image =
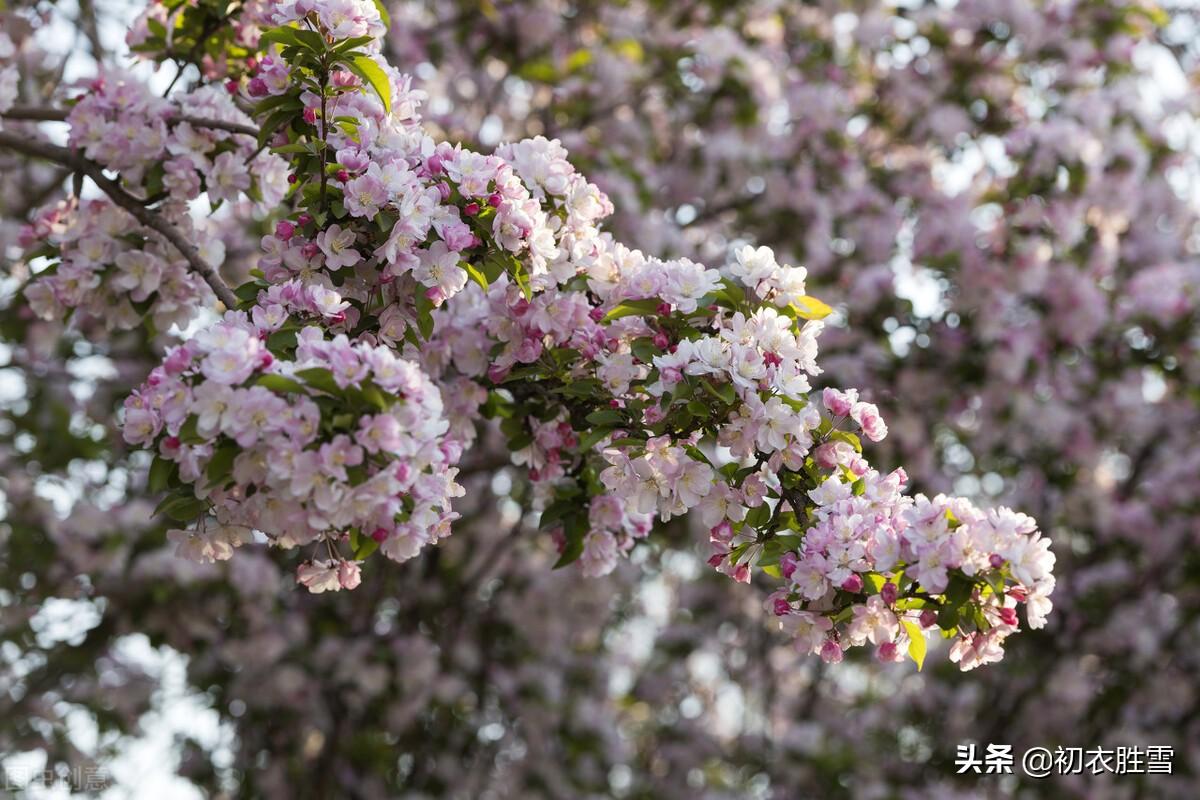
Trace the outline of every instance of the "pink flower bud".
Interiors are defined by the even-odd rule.
[[[994,553],[989,556],[989,562],[992,567],[998,569],[1002,568],[1005,562],[1004,558],[998,554]]]
[[[899,654],[897,645],[893,642],[883,642],[878,648],[876,652],[876,659],[882,663],[891,663],[896,661]]]
[[[842,583],[840,588],[848,592],[855,594],[860,593],[863,588],[863,581],[860,575],[853,573]]]
[[[663,332],[659,331],[653,336],[653,343],[655,347],[661,350],[665,349],[670,343],[667,335]]]
[[[787,600],[783,598],[776,598],[773,603],[773,610],[776,616],[782,616],[788,615],[791,611],[791,607]]]
[[[813,450],[813,456],[814,462],[823,469],[835,469],[838,465],[838,442],[828,442]]]
[[[371,538],[378,543],[384,542],[388,538],[389,532],[384,528],[380,527],[371,532]]]
[[[229,94],[237,94],[240,89],[240,85],[238,81],[231,79],[225,83],[225,88]]]
[[[657,306],[656,311],[659,316],[666,316],[671,314],[672,310],[671,304],[663,302]]]
[[[798,557],[796,553],[790,551],[783,554],[780,559],[779,565],[780,571],[785,579],[790,579],[798,567]]]
[[[350,178],[349,173],[345,169],[341,169],[336,172],[336,177],[338,181],[343,183],[347,182]]]
[[[181,444],[181,440],[175,436],[164,437],[163,444],[166,449],[175,450],[179,448]]]
[[[886,604],[890,605],[896,602],[898,595],[898,588],[895,583],[887,582],[882,586],[880,593],[881,598]]]
[[[289,174],[287,179],[289,184],[293,184],[293,185],[297,183],[298,179],[297,175],[293,174]]]
[[[452,190],[449,184],[442,182],[436,183],[436,185],[441,201],[445,202],[450,198]]]
[[[602,308],[592,308],[589,312],[589,317],[595,322],[600,322],[604,318],[605,314]]]
[[[297,221],[300,226],[305,226],[311,224],[313,221],[313,217],[306,212],[302,212],[298,217]]]
[[[820,652],[820,656],[825,663],[834,664],[840,663],[843,659],[843,651],[841,647],[837,642],[830,638],[825,640]]]
[[[289,241],[295,233],[296,227],[293,223],[287,220],[281,220],[276,224],[274,236],[279,239],[285,242]]]
[[[250,80],[247,87],[248,94],[252,97],[263,97],[269,93],[269,89],[265,81],[261,78],[257,77]]]
[[[832,388],[826,388],[823,392],[823,402],[825,406],[830,412],[836,416],[845,416],[849,414],[855,398],[848,393],[844,393]]]
[[[930,609],[926,609],[920,614],[919,621],[920,625],[924,628],[928,628],[934,626],[937,621],[937,613]]]
[[[711,529],[710,533],[710,537],[712,541],[724,544],[728,544],[731,540],[733,536],[733,530],[729,520],[722,520],[719,524]]]
[[[462,212],[469,216],[474,216],[478,214],[480,210],[479,204],[475,202],[469,202],[464,208]]]
[[[492,193],[488,198],[488,204],[494,208],[498,208],[501,204],[503,200],[502,196],[498,193]]]
[[[313,108],[305,108],[302,114],[302,116],[305,122],[311,125],[315,125],[317,118],[317,111]]]

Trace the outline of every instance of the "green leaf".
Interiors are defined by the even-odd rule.
[[[207,441],[197,433],[198,417],[191,414],[181,427],[178,437],[183,444],[200,444]]]
[[[282,26],[267,30],[260,35],[259,44],[259,49],[264,50],[272,43],[282,46],[300,46],[301,44],[297,36],[297,29],[290,26]]]
[[[148,490],[154,494],[164,491],[168,486],[172,477],[176,473],[177,465],[173,462],[156,455],[150,467],[148,477]]]
[[[609,322],[627,316],[642,316],[657,313],[657,309],[663,302],[657,298],[636,300],[628,300],[618,304],[605,315],[602,321]]]
[[[369,536],[362,536],[357,546],[353,548],[353,559],[359,561],[364,560],[376,551],[380,544],[373,538]]]
[[[340,395],[341,391],[334,380],[331,372],[325,368],[316,367],[297,371],[296,375],[302,379],[310,386],[324,392],[335,395]]]
[[[606,427],[597,427],[588,431],[581,436],[579,442],[579,450],[585,452],[590,450],[597,444],[612,432],[612,428]]]
[[[864,583],[870,594],[878,594],[888,580],[881,574],[872,572],[863,575]]]
[[[395,399],[383,391],[373,383],[368,382],[363,386],[362,391],[363,396],[366,401],[381,411],[385,411],[391,406]]]
[[[164,499],[154,511],[155,515],[162,514],[178,522],[188,522],[200,515],[207,507],[206,502],[190,494],[190,490],[185,488],[186,494],[173,494]]]
[[[463,262],[462,264],[471,279],[472,279],[486,292],[489,287],[489,283],[487,277],[471,263],[467,262]]]
[[[268,389],[276,393],[288,394],[289,393],[305,393],[305,389],[302,384],[290,378],[281,375],[271,374],[267,374],[258,378],[255,384]]]
[[[372,58],[363,55],[355,58],[351,61],[345,62],[349,68],[374,90],[382,102],[386,113],[391,114],[391,85],[385,72]]]
[[[798,316],[807,320],[819,320],[823,319],[833,312],[833,308],[813,296],[803,296],[795,303],[792,306]]]
[[[910,641],[908,649],[908,654],[917,665],[918,671],[922,670],[927,650],[927,642],[923,631],[918,623],[908,619],[901,620],[909,636]]]
[[[257,141],[258,147],[265,147],[267,143],[279,129],[289,122],[295,115],[295,110],[291,108],[283,108],[271,113],[263,123],[260,129]]]
[[[211,485],[222,484],[231,472],[234,460],[241,449],[235,443],[227,443],[222,445],[215,451],[206,468],[206,473]]]
[[[380,13],[381,21],[383,22],[384,26],[390,28],[391,23],[390,16],[382,0],[374,0],[374,3]]]
[[[415,295],[415,300],[417,315],[417,327],[423,339],[429,341],[434,329],[434,320],[432,316],[432,312],[434,307],[431,301],[426,296],[424,291],[418,290]]]
[[[855,434],[850,432],[837,430],[830,433],[829,439],[845,442],[850,445],[860,454],[864,451],[863,450],[860,438]]]
[[[587,421],[595,425],[617,425],[623,423],[624,419],[623,415],[614,409],[599,409],[588,414],[585,418]]]
[[[577,513],[569,517],[564,525],[565,545],[562,553],[553,568],[559,569],[573,563],[583,554],[583,540],[587,532],[588,527],[586,517]]]

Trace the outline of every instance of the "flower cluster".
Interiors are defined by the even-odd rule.
[[[131,75],[114,70],[87,83],[67,118],[70,145],[109,169],[120,171],[124,183],[141,188],[147,198],[164,197],[173,203],[187,203],[204,191],[213,205],[236,201],[243,195],[252,197],[265,210],[280,204],[288,187],[285,162],[274,155],[257,153],[255,137],[214,127],[213,123],[251,124],[251,120],[234,104],[228,93],[216,86],[205,86],[170,100],[161,99]],[[188,118],[205,120],[203,127],[180,117],[186,112]]]
[[[353,588],[338,545],[348,537],[357,560],[377,548],[394,560],[410,559],[425,545],[446,536],[455,516],[449,502],[463,490],[454,481],[460,448],[443,438],[449,426],[442,416],[442,396],[417,367],[385,347],[350,341],[343,333],[330,338],[318,323],[340,317],[343,304],[326,290],[292,282],[265,290],[250,311],[228,311],[222,320],[175,349],[126,402],[124,432],[127,442],[157,449],[156,467],[166,484],[179,486],[160,509],[180,521],[199,517],[196,529],[174,533],[182,554],[204,560],[229,558],[232,547],[248,540],[249,530],[261,531],[274,545],[287,548],[317,543],[319,561],[333,562],[345,588]],[[309,564],[299,578],[314,589],[324,586]]]
[[[58,320],[81,313],[111,329],[132,329],[147,320],[158,330],[167,330],[174,324],[186,324],[213,293],[201,278],[192,272],[176,250],[159,235],[137,225],[130,215],[106,199],[70,200],[56,203],[39,210],[23,230],[20,239],[25,246],[41,246],[58,261],[36,275],[24,291],[31,308],[41,319]],[[179,222],[190,227],[190,236],[208,263],[220,263],[224,258],[224,243],[219,239],[203,235],[203,230],[185,218]]]
[[[660,260],[621,246],[597,226],[613,209],[607,197],[574,170],[561,143],[540,137],[502,146],[491,156],[433,141],[416,123],[417,94],[375,54],[373,11],[365,3],[277,3],[263,12],[274,25],[261,39],[276,84],[247,86],[277,151],[292,160],[294,209],[264,238],[258,278],[237,291],[247,304],[175,352],[126,406],[126,437],[178,465],[175,513],[193,519],[198,496],[220,525],[262,530],[276,545],[324,544],[328,552],[302,566],[298,579],[314,591],[357,585],[358,575],[334,545],[348,534],[356,561],[369,555],[376,540],[392,558],[407,558],[448,532],[454,463],[479,416],[496,417],[517,463],[528,466],[537,511],[561,548],[560,566],[579,560],[585,575],[605,574],[646,534],[655,515],[664,520],[695,510],[712,532],[712,567],[746,582],[755,566],[786,580],[775,614],[809,620],[828,658],[843,641],[878,640],[891,659],[902,639],[885,624],[897,603],[938,609],[939,625],[984,655],[957,654],[964,667],[989,658],[1016,623],[1006,603],[1049,594],[1048,563],[1034,578],[1009,563],[1036,535],[1025,520],[988,540],[968,507],[935,552],[901,535],[916,527],[899,492],[903,472],[882,479],[866,465],[858,433],[875,442],[888,434],[878,409],[849,389],[811,397],[819,334],[831,309],[805,294],[805,269],[780,264],[768,248],[742,247],[723,272],[686,259]],[[896,596],[862,603],[864,588],[887,569]],[[453,438],[434,381],[455,397]],[[294,314],[316,321],[304,328],[290,322]],[[203,524],[187,537],[214,538]],[[972,549],[987,546],[985,566]]]
[[[1003,639],[1018,629],[1017,607],[1025,604],[1030,628],[1042,628],[1051,605],[1053,555],[1030,517],[1002,508],[984,513],[962,498],[902,496],[906,476],[900,469],[885,476],[869,468],[853,484],[832,476],[809,494],[817,504],[798,551],[784,552],[778,566],[788,585],[771,597],[770,609],[795,636],[799,651],[818,653],[827,661],[841,661],[843,649],[870,641],[880,661],[897,661],[907,653],[924,653],[923,629],[936,627],[958,634],[950,655],[964,670],[1001,659]],[[852,599],[849,608],[840,607],[845,598]]]

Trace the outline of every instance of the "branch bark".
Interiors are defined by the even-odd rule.
[[[221,120],[178,114],[171,118],[170,122],[186,122],[196,127],[217,130],[246,135],[257,138],[260,132],[254,126]],[[65,121],[69,112],[63,109],[44,107],[15,106],[0,115],[4,119],[16,121]]]
[[[192,269],[204,279],[227,308],[236,308],[237,299],[212,266],[205,261],[196,247],[177,228],[126,191],[117,183],[105,175],[102,168],[73,151],[63,147],[8,131],[0,131],[0,146],[28,156],[45,159],[67,166],[91,179],[114,203],[128,212],[143,225],[159,233],[177,249]]]

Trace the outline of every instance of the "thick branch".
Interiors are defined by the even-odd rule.
[[[0,115],[5,119],[16,121],[65,121],[69,112],[63,109],[43,107],[15,106]],[[257,138],[259,131],[255,127],[239,123],[180,114],[172,117],[171,122],[186,122],[196,127],[217,130],[246,135]]]
[[[237,299],[212,266],[205,261],[196,247],[174,226],[153,210],[147,208],[138,200],[105,175],[101,167],[70,150],[50,143],[6,131],[0,131],[0,146],[28,156],[46,159],[69,167],[89,177],[114,203],[128,212],[143,225],[159,233],[177,249],[192,269],[206,281],[226,307],[233,308],[237,306]]]

